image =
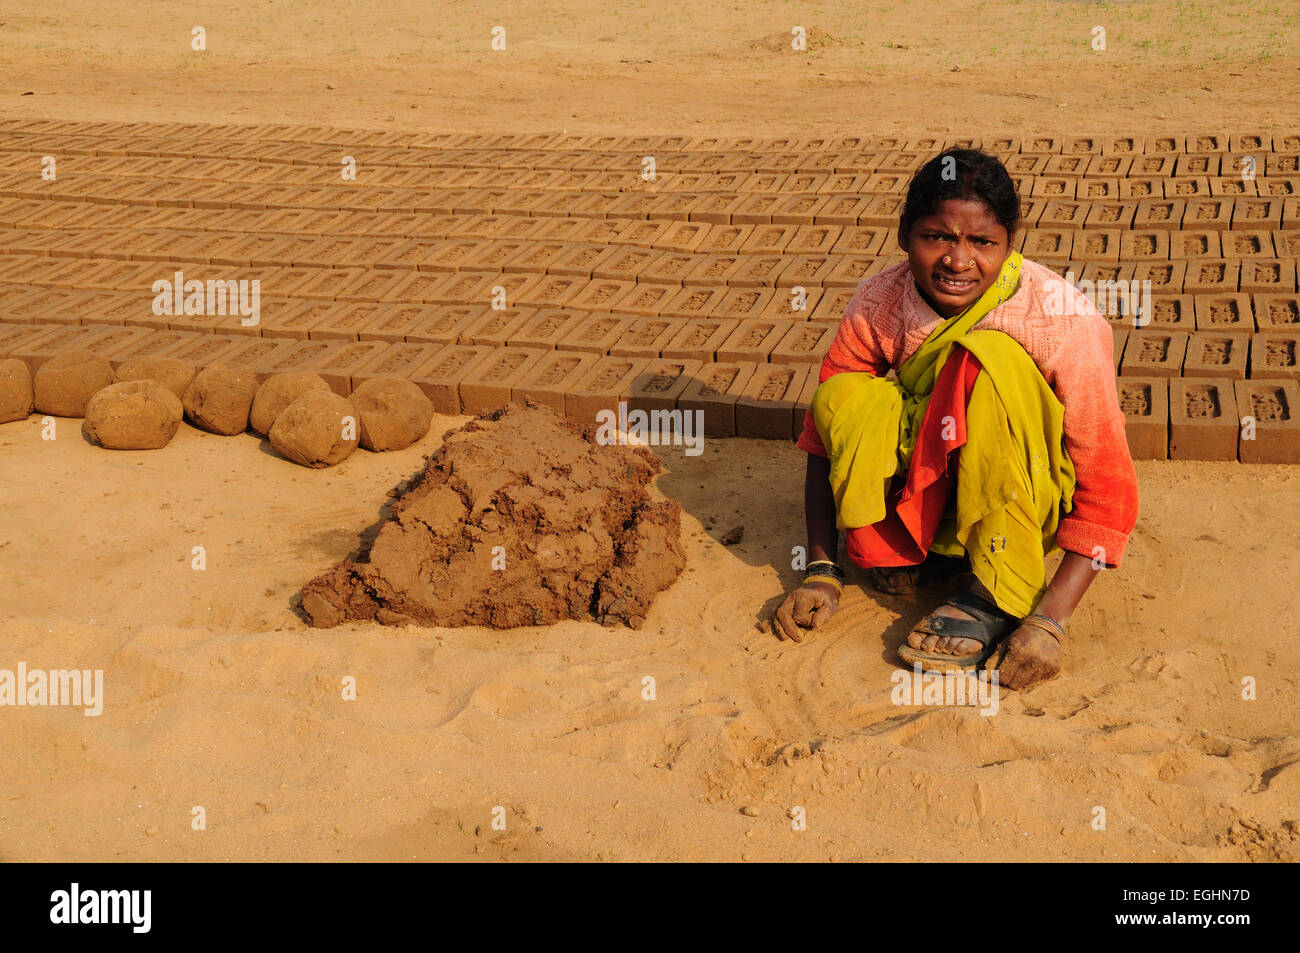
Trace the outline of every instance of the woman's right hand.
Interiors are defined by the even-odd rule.
[[[789,592],[774,614],[773,628],[778,638],[801,642],[804,637],[803,629],[816,629],[825,623],[837,608],[840,594],[836,587],[829,583],[808,582]]]

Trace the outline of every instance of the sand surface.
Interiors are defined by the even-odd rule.
[[[1300,468],[1230,464],[1139,463],[1142,514],[1122,570],[1103,575],[1072,622],[1065,674],[1028,694],[1003,693],[994,718],[973,709],[892,705],[894,648],[942,592],[912,601],[867,593],[856,575],[831,626],[800,646],[777,642],[761,623],[794,579],[789,551],[802,542],[802,453],[783,443],[715,439],[698,458],[663,448],[658,492],[682,502],[687,571],[656,603],[640,632],[576,622],[504,631],[351,625],[311,631],[289,608],[297,588],[347,555],[379,517],[387,491],[414,473],[458,418],[436,418],[429,438],[401,453],[357,453],[336,469],[312,472],[285,463],[254,437],[221,438],[184,428],[164,451],[111,453],[88,446],[71,420],[48,442],[37,418],[0,426],[0,667],[103,668],[107,703],[97,719],[64,708],[0,708],[0,859],[143,859],[1300,859],[1300,742],[1295,729]],[[493,4],[307,4],[231,2],[209,9],[207,57],[189,51],[192,12],[70,0],[2,14],[5,78],[0,115],[87,119],[312,122],[450,131],[722,134],[1292,131],[1299,101],[1296,15],[1283,5],[1006,3],[896,4],[740,4],[683,10],[578,1],[504,17]],[[783,52],[793,24],[809,28],[811,56]],[[1089,29],[1108,24],[1108,53],[1088,52]],[[508,52],[491,54],[489,29],[508,26]],[[718,538],[742,523],[744,541],[724,548]],[[794,831],[787,811],[805,808],[806,830]],[[1256,680],[1257,700],[1241,698],[1244,677]],[[205,809],[206,831],[191,829],[194,807]],[[346,677],[356,678],[356,701],[341,698]],[[193,547],[204,546],[205,570],[192,569]],[[490,827],[500,805],[507,829]]]

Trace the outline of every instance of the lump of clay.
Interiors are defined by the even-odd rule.
[[[263,436],[267,435],[278,416],[299,397],[314,391],[330,391],[329,386],[317,373],[301,370],[272,375],[258,389],[252,404],[250,414],[250,426],[253,431]]]
[[[22,361],[15,359],[0,360],[0,423],[26,419],[33,411],[33,386],[31,376],[26,364]]]
[[[218,364],[207,367],[197,373],[185,391],[182,400],[186,419],[199,428],[221,435],[235,435],[243,432],[248,427],[250,407],[257,389],[257,382],[251,372]]]
[[[367,380],[353,391],[351,399],[360,417],[360,443],[363,448],[374,451],[387,451],[404,449],[426,435],[430,427],[433,411],[433,405],[416,384],[408,380],[393,378]]]
[[[437,626],[483,625],[498,628],[550,624],[566,618],[641,627],[655,595],[670,586],[684,568],[679,503],[652,499],[647,486],[661,467],[647,449],[596,445],[593,436],[544,406],[511,404],[448,434],[412,488],[393,503],[392,512],[366,550],[304,585],[299,607],[312,626],[332,626],[351,619]]]
[[[39,413],[62,417],[82,417],[91,396],[113,382],[113,372],[108,360],[87,350],[75,349],[56,354],[40,366],[35,374],[33,383],[34,407]]]
[[[268,434],[272,446],[287,459],[304,466],[318,468],[337,465],[349,456],[357,447],[357,412],[350,401],[327,388],[324,392],[312,391],[296,399],[277,417]]]
[[[119,366],[116,375],[116,382],[143,380],[152,380],[162,384],[179,399],[183,397],[184,393],[196,374],[196,367],[189,362],[179,359],[154,356],[142,356],[127,360]]]
[[[119,382],[104,388],[93,395],[86,407],[83,431],[89,439],[105,448],[119,450],[158,449],[167,445],[178,430],[184,414],[180,399],[162,383],[148,379]]]

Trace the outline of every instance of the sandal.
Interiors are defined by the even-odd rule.
[[[906,641],[900,646],[898,652],[901,659],[910,665],[920,665],[923,671],[938,672],[964,672],[976,670],[991,656],[1000,638],[1017,625],[1019,620],[973,592],[966,592],[949,599],[943,605],[958,609],[972,616],[973,620],[930,615],[921,620],[912,631],[949,637],[971,639],[979,642],[982,647],[978,653],[966,655],[940,654],[912,648]]]
[[[918,565],[895,567],[872,567],[866,571],[868,584],[874,589],[889,595],[902,596],[913,595],[920,586],[963,572],[968,564],[965,558],[931,555]]]

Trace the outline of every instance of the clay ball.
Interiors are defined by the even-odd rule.
[[[33,377],[34,409],[40,413],[60,417],[82,417],[91,396],[113,382],[113,372],[107,359],[83,349],[75,349],[56,354],[40,366]]]
[[[124,450],[158,449],[167,445],[178,430],[184,414],[180,399],[162,383],[154,380],[133,380],[116,383],[102,389],[92,396],[86,407],[83,431],[89,439],[107,449]]]
[[[374,451],[387,451],[404,449],[422,438],[429,431],[433,410],[432,403],[416,384],[408,380],[394,378],[369,379],[353,391],[351,399],[360,417],[360,445],[366,449]]]
[[[250,426],[253,431],[264,436],[268,434],[277,417],[298,398],[314,391],[329,391],[329,386],[321,377],[313,372],[300,370],[272,375],[258,389],[252,404],[250,414]]]
[[[279,415],[267,434],[274,449],[291,461],[307,467],[318,468],[333,466],[347,458],[356,449],[358,425],[356,409],[348,399],[328,391],[313,391],[298,398]]]
[[[185,391],[182,400],[186,419],[199,428],[221,435],[235,435],[243,432],[248,427],[250,407],[257,389],[257,381],[251,372],[217,364],[206,367],[197,373]]]
[[[0,423],[26,419],[33,411],[33,386],[31,376],[26,363],[16,359],[0,360]]]

